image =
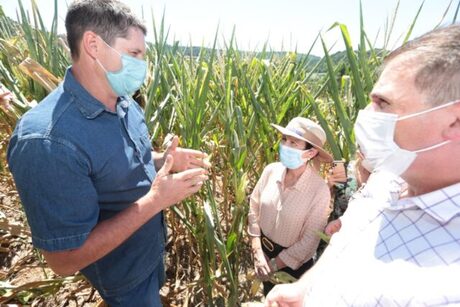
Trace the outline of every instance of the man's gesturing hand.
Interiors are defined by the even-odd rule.
[[[196,168],[208,168],[211,166],[207,159],[207,154],[203,152],[191,149],[178,147],[179,142],[179,138],[175,135],[167,144],[166,149],[164,153],[164,157],[170,155],[174,158],[174,162],[171,170],[174,172],[181,172],[189,169]]]
[[[196,168],[173,174],[169,174],[175,161],[172,156],[168,155],[162,168],[158,172],[149,192],[152,203],[160,207],[161,210],[170,207],[170,206],[179,202],[198,191],[202,186],[204,181],[208,179],[207,172],[204,168]]]

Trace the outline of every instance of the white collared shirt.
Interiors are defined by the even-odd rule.
[[[342,228],[332,239],[310,280],[311,287],[305,298],[305,306],[421,306],[460,305],[460,183],[423,195],[394,201],[392,197],[382,197],[383,193],[375,196],[369,195],[357,198],[350,202],[348,209],[342,218]],[[395,184],[394,179],[390,185],[388,179],[381,177],[380,187],[387,187]]]

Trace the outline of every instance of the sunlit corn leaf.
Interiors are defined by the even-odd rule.
[[[321,231],[317,231],[316,233],[320,238],[322,240],[326,242],[327,243],[329,243],[330,239],[330,237],[323,232]]]
[[[276,272],[270,276],[270,281],[274,284],[291,283],[296,281],[298,280],[288,273],[283,271],[278,271]]]
[[[22,62],[20,63],[19,67],[23,73],[24,73],[40,84],[42,86],[49,92],[50,92],[56,88],[60,80],[51,73],[37,62],[31,58],[27,58]]]
[[[410,39],[413,30],[417,20],[423,7],[424,3],[424,1],[423,1],[420,6],[411,24],[409,29],[406,34],[405,39],[404,37],[403,44],[404,44]]]

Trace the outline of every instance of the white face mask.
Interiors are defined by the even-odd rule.
[[[399,117],[395,114],[363,110],[359,111],[354,128],[356,139],[359,146],[360,150],[364,157],[362,164],[365,168],[371,172],[375,170],[385,170],[393,173],[399,176],[405,172],[415,159],[418,153],[428,151],[445,145],[451,142],[451,140],[447,140],[443,142],[424,148],[415,151],[411,151],[400,148],[394,141],[394,135],[396,123],[398,121],[414,117],[450,106],[460,101],[457,100],[419,112]]]

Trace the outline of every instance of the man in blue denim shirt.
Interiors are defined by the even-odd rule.
[[[155,152],[153,158],[143,111],[129,96],[142,85],[146,74],[145,53],[145,27],[125,5],[115,0],[84,0],[71,3],[66,19],[66,27],[73,64],[67,71],[63,83],[37,106],[25,114],[17,125],[8,150],[8,159],[32,232],[33,244],[42,251],[50,267],[58,274],[68,275],[80,270],[98,290],[109,306],[161,306],[159,291],[163,277],[164,228],[162,210],[197,192],[207,177],[205,153],[177,147],[178,139],[174,139],[163,155]]]

